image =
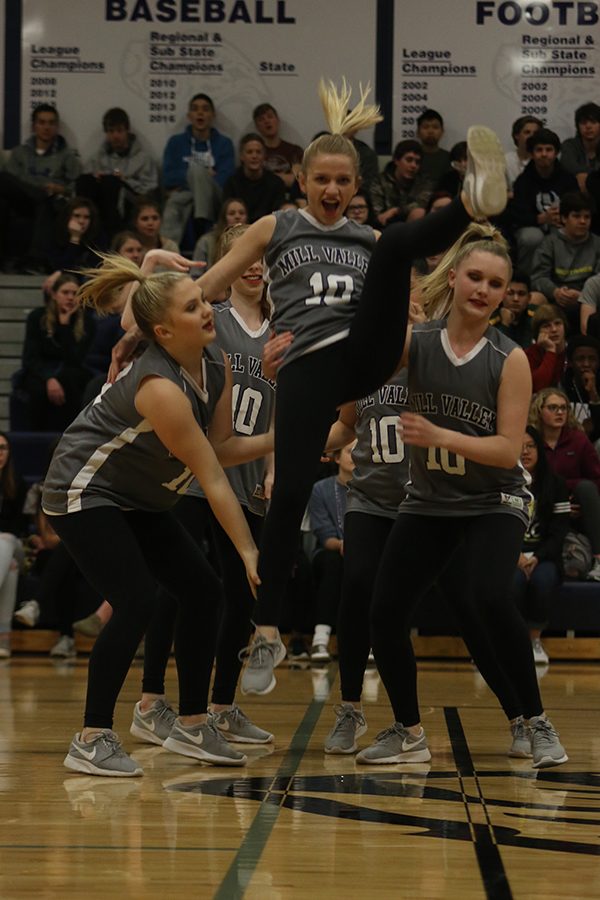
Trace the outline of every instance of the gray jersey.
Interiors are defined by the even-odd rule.
[[[135,408],[135,397],[142,380],[150,375],[157,375],[176,383],[190,400],[196,421],[205,432],[225,384],[225,361],[221,350],[214,345],[205,349],[203,355],[203,390],[198,386],[178,363],[156,344],[151,344],[141,357],[124,370],[113,385],[105,386],[101,394],[84,409],[64,433],[55,452],[45,481],[42,502],[43,509],[49,514],[63,514],[106,505],[150,511],[170,509],[188,488],[193,478],[189,469],[169,453],[150,426]]]
[[[233,430],[235,435],[246,436],[266,433],[269,429],[274,405],[275,383],[267,379],[262,372],[262,350],[269,336],[269,321],[265,320],[256,332],[250,331],[240,315],[230,303],[215,306],[215,324],[218,345],[226,352],[230,360],[233,378],[232,402]],[[265,460],[263,458],[225,469],[226,474],[239,502],[255,514],[264,515],[266,510],[263,486],[265,471]],[[190,490],[193,495],[204,496],[195,481]]]
[[[342,339],[347,336],[363,286],[366,269],[375,244],[373,229],[343,218],[333,226],[324,226],[304,210],[298,211],[289,210],[275,212],[276,225],[265,254],[270,296],[275,310],[271,322],[277,333],[290,330],[294,335],[294,340],[285,355],[284,364],[310,351]]]
[[[352,452],[355,468],[348,486],[347,512],[363,512],[383,517],[396,518],[398,507],[405,495],[404,487],[408,478],[408,452],[398,434],[397,428],[400,413],[408,408],[408,369],[402,369],[400,373],[391,379],[377,391],[356,403],[356,444]]]
[[[518,346],[491,326],[480,341],[465,357],[457,358],[452,349],[448,338],[445,319],[414,326],[409,353],[409,388],[411,409],[440,427],[477,437],[496,435],[497,396],[502,370],[507,357]],[[527,524],[530,495],[527,490],[528,476],[520,465],[507,469],[480,464],[441,448],[423,448],[412,446],[410,453],[409,481],[406,486],[407,497],[401,507],[401,512],[437,516],[461,516],[491,513],[506,513],[517,515]]]

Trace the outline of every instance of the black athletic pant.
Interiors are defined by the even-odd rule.
[[[315,590],[315,601],[316,611],[315,618],[316,624],[324,624],[330,626],[332,629],[336,627],[341,599],[341,595],[344,565],[344,558],[338,550],[322,548],[315,553],[312,562],[312,571]]]
[[[380,560],[395,520],[371,514],[351,512],[346,514],[344,525],[345,546],[343,591],[338,626],[338,646],[342,701],[352,702],[360,700],[371,641],[370,624],[371,600]],[[484,678],[497,697],[509,720],[520,714],[521,703],[508,677],[499,664],[478,610],[469,605],[469,597],[464,588],[464,574],[470,565],[468,549],[463,542],[457,549],[438,581],[446,600],[452,608],[469,651]],[[399,596],[404,591],[401,574],[394,589]]]
[[[251,616],[254,599],[247,580],[245,568],[233,544],[218,522],[206,500],[194,497],[182,497],[173,512],[201,549],[208,533],[212,534],[222,575],[222,588],[219,607],[220,617],[216,654],[216,667],[211,702],[221,705],[233,704],[242,664],[238,654],[248,643],[252,629]],[[177,609],[166,592],[160,589],[156,611],[146,632],[142,689],[144,693],[164,694],[164,678],[172,643]],[[259,544],[263,518],[242,507],[255,542]]]
[[[142,692],[160,695],[165,694],[165,675],[175,635],[176,623],[178,616],[178,605],[174,603],[171,595],[163,588],[157,585],[157,597],[154,611],[145,633]],[[172,510],[174,516],[192,538],[200,553],[206,558],[207,539],[210,535],[209,508],[206,502],[198,497],[183,495]],[[221,598],[219,594],[218,601],[220,608]]]
[[[73,558],[61,541],[53,550],[48,552],[48,557],[40,578],[40,582],[36,595],[43,617],[46,618],[48,610],[54,608],[58,627],[61,635],[73,637],[73,621],[77,601],[83,592],[89,605],[95,603],[97,607],[102,600],[83,578]]]
[[[510,681],[508,693],[515,691],[514,708],[506,701],[505,710],[511,719],[522,713],[527,718],[541,714],[542,707],[527,626],[507,595],[522,543],[525,525],[512,514],[490,514],[457,518],[422,516],[401,512],[389,536],[376,578],[371,617],[373,648],[378,668],[387,691],[397,721],[409,726],[417,724],[420,719],[417,695],[416,665],[410,637],[410,621],[417,602],[455,559],[460,560],[462,572],[454,570],[455,587],[452,593],[456,603],[460,602],[460,625],[467,631],[469,648],[484,677],[489,676],[486,665]],[[499,687],[489,682],[494,691]]]
[[[234,702],[237,685],[242,665],[239,656],[240,651],[247,646],[253,629],[251,618],[254,604],[254,598],[247,579],[245,568],[240,557],[231,541],[211,512],[213,531],[218,557],[221,565],[224,597],[224,605],[219,628],[217,646],[215,676],[212,691],[212,702],[219,705],[229,705]],[[259,545],[264,521],[263,517],[249,511],[246,507],[242,507],[255,543]]]
[[[412,259],[446,250],[469,224],[470,219],[459,199],[434,214],[413,222],[391,225],[383,233],[372,254],[358,306],[347,338],[317,351],[304,355],[284,366],[278,374],[275,419],[275,440],[276,476],[270,508],[266,518],[260,550],[259,573],[261,579],[254,619],[257,624],[276,626],[279,620],[279,607],[294,560],[297,537],[329,429],[336,416],[336,409],[341,403],[366,396],[384,384],[392,375],[403,352],[409,307]]]
[[[113,615],[96,640],[90,659],[84,725],[90,727],[111,727],[115,703],[139,644],[154,611],[157,582],[175,598],[179,607],[175,639],[175,651],[179,681],[180,715],[205,714],[216,639],[216,612],[218,608],[220,586],[217,578],[193,540],[171,512],[122,511],[116,507],[103,506],[52,518],[52,524],[87,580],[112,605]]]
[[[388,537],[394,524],[395,519],[358,512],[347,512],[344,519],[344,558],[342,594],[337,627],[339,664],[342,700],[348,702],[359,701],[362,693],[364,675],[371,646],[370,613],[373,590],[380,560]]]

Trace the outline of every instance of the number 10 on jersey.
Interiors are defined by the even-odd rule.
[[[429,447],[426,466],[429,471],[442,471],[450,475],[457,475],[462,476],[466,474],[465,462],[465,458],[459,454],[450,453],[446,448],[434,447]]]
[[[326,286],[321,272],[314,272],[309,280],[310,287],[312,288],[313,296],[306,299],[305,303],[309,306],[326,305],[330,306],[349,303],[351,299],[354,288],[354,281],[351,275],[344,275],[328,274]]]

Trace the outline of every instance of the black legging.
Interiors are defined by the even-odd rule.
[[[238,653],[247,645],[252,629],[251,616],[254,599],[248,583],[244,566],[233,544],[218,522],[207,501],[196,497],[183,497],[175,507],[174,513],[199,547],[203,546],[208,532],[213,538],[222,576],[222,588],[219,607],[221,613],[217,639],[215,675],[211,698],[214,704],[227,705],[233,704],[242,664]],[[166,592],[160,589],[156,610],[146,632],[142,689],[144,693],[164,694],[164,679],[173,638],[177,609]],[[242,507],[251,532],[256,543],[260,541],[263,518]]]
[[[320,458],[330,426],[336,417],[336,409],[341,403],[367,396],[390,379],[402,354],[406,331],[410,293],[412,259],[446,250],[471,221],[459,198],[435,214],[413,222],[391,225],[383,233],[372,254],[358,306],[347,338],[317,351],[301,356],[283,367],[278,375],[275,420],[275,444],[276,476],[271,504],[266,518],[260,550],[259,573],[261,578],[254,618],[256,624],[276,626],[279,620],[279,607],[294,560],[298,533],[313,483],[316,479]]]
[[[85,595],[86,605],[92,608],[99,605],[101,599],[83,578],[73,558],[61,541],[53,550],[47,552],[47,560],[42,572],[36,596],[44,618],[49,608],[54,607],[58,626],[61,635],[73,637],[73,623],[76,604],[82,593]]]
[[[370,625],[370,611],[374,584],[380,560],[388,537],[396,520],[392,518],[351,511],[346,513],[344,521],[344,557],[342,591],[337,627],[339,664],[342,701],[353,702],[360,700],[362,692],[364,675],[371,646]]]
[[[410,637],[410,621],[418,601],[454,560],[460,560],[463,573],[454,570],[456,585],[452,591],[453,605],[458,610],[460,623],[474,659],[493,690],[504,693],[505,675],[509,683],[503,705],[510,719],[522,714],[528,718],[543,712],[527,626],[508,597],[510,584],[522,543],[525,525],[515,516],[508,513],[446,518],[401,513],[395,523],[384,550],[375,584],[371,617],[371,625],[374,655],[397,721],[409,727],[420,721],[417,693],[416,665]]]
[[[164,588],[157,584],[157,596],[154,610],[145,632],[144,651],[144,662],[142,682],[142,692],[160,695],[165,694],[165,674],[174,640],[178,610],[178,605]],[[173,515],[193,539],[196,546],[205,558],[206,541],[210,536],[209,506],[206,501],[199,497],[184,495],[173,508]],[[218,606],[222,602],[219,595]]]
[[[338,648],[342,701],[353,702],[360,700],[371,641],[370,628],[370,612],[372,596],[380,560],[395,520],[367,513],[350,512],[346,514],[344,523],[345,545],[343,590],[338,625]],[[499,700],[508,718],[512,719],[520,714],[521,705],[516,692],[499,664],[478,611],[469,606],[469,596],[464,592],[465,572],[469,565],[468,551],[463,542],[457,549],[438,581],[446,600],[452,608],[469,651],[484,678]],[[403,590],[401,577],[395,590],[398,595]]]
[[[113,607],[113,615],[96,640],[89,662],[88,683],[84,723],[86,727],[112,728],[114,706],[139,644],[154,610],[157,582],[175,598],[180,608],[175,637],[175,647],[179,684],[179,709],[181,716],[206,713],[210,677],[213,664],[220,585],[217,578],[193,540],[171,512],[150,513],[138,511],[125,512],[115,507],[104,506],[52,518],[52,524],[87,580]]]

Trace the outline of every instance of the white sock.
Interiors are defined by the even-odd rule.
[[[312,642],[313,646],[318,644],[328,645],[331,633],[331,626],[323,624],[316,624]]]

